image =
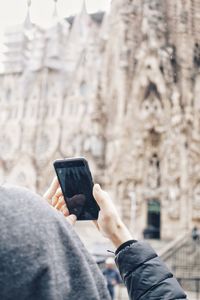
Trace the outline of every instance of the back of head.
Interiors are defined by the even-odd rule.
[[[0,209],[1,213],[0,222],[0,235],[1,239],[0,244],[0,299],[35,299],[39,300],[52,299],[109,299],[105,286],[99,271],[73,230],[62,215],[49,206],[42,198],[26,189],[16,187],[6,186],[0,188]]]

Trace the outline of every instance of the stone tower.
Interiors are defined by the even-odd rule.
[[[55,9],[52,19],[52,26],[46,29],[31,23],[28,11],[24,24],[7,30],[1,50],[3,59],[0,63],[0,180],[14,182],[42,192],[50,182],[53,175],[52,161],[57,158],[84,155],[89,161],[94,177],[108,189],[114,198],[123,218],[132,230],[142,235],[144,230],[158,238],[168,239],[175,238],[177,234],[200,224],[200,76],[200,0],[114,0],[111,6],[111,11],[102,18],[102,14],[88,15],[84,5],[81,12],[74,19],[60,20]]]
[[[177,234],[192,227],[200,222],[200,199],[199,195],[200,185],[200,152],[199,101],[200,49],[198,29],[200,25],[200,1],[162,1],[158,0],[128,1],[119,1],[114,1],[109,18],[109,32],[105,47],[102,72],[100,81],[102,106],[105,106],[106,124],[106,157],[105,164],[107,172],[107,183],[115,193],[123,217],[132,228],[141,233],[145,229],[155,231],[165,239],[175,238]]]

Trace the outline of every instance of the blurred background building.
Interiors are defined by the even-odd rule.
[[[144,0],[140,1],[114,0],[109,13],[98,12],[89,15],[84,4],[80,13],[74,17],[60,20],[55,6],[50,27],[44,28],[31,22],[29,11],[31,7],[29,2],[26,19],[23,24],[6,29],[0,48],[0,181],[22,185],[43,194],[54,175],[52,161],[62,157],[85,156],[88,160],[96,181],[111,193],[125,222],[133,232],[137,232],[137,236],[163,240],[165,247],[167,241],[172,240],[174,244],[164,252],[166,259],[173,256],[172,249],[177,253],[185,246],[185,258],[190,253],[196,253],[193,261],[194,265],[200,255],[188,241],[189,233],[194,226],[200,227],[200,0]]]

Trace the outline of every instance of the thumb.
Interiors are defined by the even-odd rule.
[[[107,193],[101,189],[100,185],[99,184],[95,184],[93,188],[93,195],[96,201],[100,208],[100,209],[104,209],[108,208],[108,207],[110,200],[109,202],[109,197]]]

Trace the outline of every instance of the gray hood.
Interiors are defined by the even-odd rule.
[[[35,299],[40,300],[61,300],[65,299],[74,300],[105,300],[110,299],[105,285],[103,277],[96,264],[88,253],[72,228],[61,214],[51,207],[42,198],[26,189],[17,187],[5,186],[0,187],[0,295],[1,300],[25,299],[30,300]]]

